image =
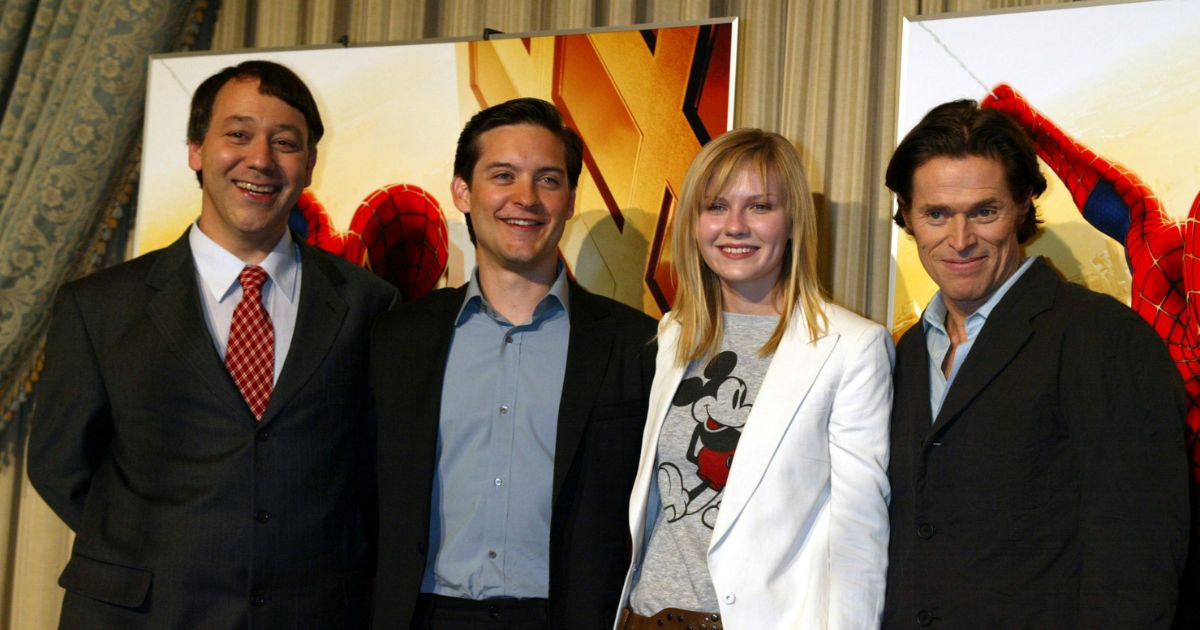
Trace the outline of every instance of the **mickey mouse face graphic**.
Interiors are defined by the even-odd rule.
[[[752,408],[746,401],[749,393],[746,383],[739,378],[731,376],[719,382],[713,393],[702,397],[692,405],[692,417],[710,431],[717,431],[725,427],[738,428],[744,426]]]

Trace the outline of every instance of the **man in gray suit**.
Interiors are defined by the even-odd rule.
[[[206,79],[193,96],[188,129],[188,158],[201,183],[203,199],[198,221],[172,245],[61,288],[50,326],[29,451],[29,478],[48,503],[77,534],[73,555],[59,581],[66,590],[60,622],[63,628],[354,628],[365,627],[375,519],[373,438],[365,374],[369,324],[395,300],[395,290],[365,270],[309,246],[286,228],[289,214],[311,177],[323,128],[313,96],[296,74],[278,64],[251,60]]]

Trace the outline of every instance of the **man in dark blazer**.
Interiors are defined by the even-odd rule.
[[[206,79],[194,95],[188,134],[189,164],[200,177],[203,201],[198,221],[173,245],[62,287],[57,297],[47,342],[29,449],[29,475],[37,491],[77,534],[73,554],[59,581],[66,590],[60,621],[62,628],[361,628],[367,625],[375,516],[373,439],[366,371],[370,322],[394,301],[396,290],[364,270],[305,244],[287,230],[288,215],[310,178],[323,128],[313,97],[297,75],[277,64],[252,60]],[[242,309],[264,315],[268,333],[248,338],[236,323]],[[229,368],[249,365],[264,381],[253,396]],[[239,279],[247,273],[263,283],[252,290]]]
[[[451,189],[456,206],[467,215],[478,267],[466,286],[438,291],[384,315],[374,329],[370,367],[371,382],[379,414],[380,544],[375,602],[375,628],[611,628],[629,556],[626,516],[653,375],[655,321],[634,309],[588,292],[571,281],[556,251],[566,221],[570,218],[582,162],[582,144],[550,103],[536,99],[517,99],[484,110],[469,121],[459,138]]]
[[[1188,537],[1188,492],[1182,431],[1185,403],[1181,380],[1160,339],[1144,321],[1115,300],[1062,280],[1045,259],[1022,259],[1019,246],[1036,233],[1038,221],[1033,201],[1046,187],[1030,140],[1005,114],[961,100],[936,107],[901,141],[887,170],[887,184],[899,200],[895,220],[914,238],[922,265],[940,288],[922,317],[897,344],[890,475],[892,486],[890,559],[883,627],[1078,628],[1169,628]]]

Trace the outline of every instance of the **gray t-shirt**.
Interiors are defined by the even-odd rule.
[[[718,612],[718,602],[707,566],[707,550],[738,441],[772,357],[761,358],[756,354],[777,326],[779,317],[725,313],[722,350],[708,362],[693,361],[687,368],[662,426],[657,447],[656,476],[662,510],[654,516],[653,529],[642,560],[641,569],[631,595],[630,606],[636,614],[648,616],[670,606],[700,612]]]

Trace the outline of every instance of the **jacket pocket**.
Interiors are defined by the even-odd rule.
[[[59,585],[69,591],[97,600],[129,608],[137,608],[145,602],[152,582],[152,572],[145,570],[108,563],[74,553],[59,579]]]

